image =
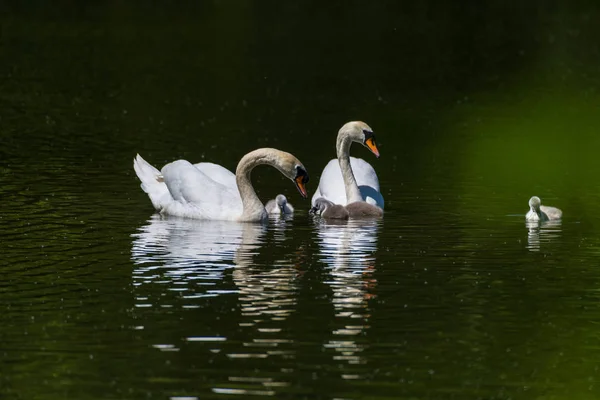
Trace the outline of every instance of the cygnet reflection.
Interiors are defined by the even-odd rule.
[[[333,293],[333,303],[336,320],[332,334],[332,338],[325,344],[326,348],[335,350],[334,358],[346,360],[350,364],[364,363],[364,359],[360,354],[367,348],[364,344],[356,342],[354,338],[364,333],[369,327],[370,308],[369,301],[374,295],[375,288],[377,283],[374,276],[378,235],[381,221],[371,220],[351,220],[347,221],[333,220],[316,220],[316,229],[319,242],[319,260],[326,264],[330,277],[327,282]]]
[[[540,251],[543,245],[551,243],[561,237],[562,230],[562,226],[561,220],[556,220],[552,221],[527,221],[526,226],[528,230],[528,244],[527,248],[531,251]]]

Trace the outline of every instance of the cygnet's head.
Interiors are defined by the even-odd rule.
[[[281,194],[277,195],[276,198],[275,198],[277,206],[283,211],[283,206],[284,208],[287,203],[287,199],[286,196],[285,196]]]
[[[338,150],[342,141],[347,137],[353,141],[361,144],[366,147],[377,157],[380,155],[376,144],[375,136],[372,129],[365,123],[361,121],[351,121],[342,126],[338,133],[337,142]]]
[[[529,201],[529,205],[532,210],[539,210],[541,205],[541,201],[539,197],[535,196],[532,196]]]
[[[309,213],[321,215],[326,209],[334,205],[334,203],[324,198],[319,198],[315,200],[315,205],[310,209]]]
[[[323,198],[319,198],[315,200],[315,206],[311,207],[310,213],[319,215],[324,218],[333,219],[340,219],[345,220],[349,218],[349,214],[345,207],[341,205],[337,205],[330,201]]]

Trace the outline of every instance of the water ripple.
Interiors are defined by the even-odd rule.
[[[175,218],[168,218],[155,215],[134,234],[131,254],[135,267],[133,273],[133,284],[136,289],[138,306],[148,306],[148,303],[163,306],[170,306],[177,298],[169,297],[167,301],[162,295],[152,297],[154,292],[145,288],[152,285],[163,285],[167,291],[178,292],[178,298],[190,307],[190,300],[205,297],[211,297],[232,292],[217,287],[222,280],[226,270],[236,265],[250,262],[263,240],[266,228],[259,224],[247,224],[224,221],[203,221]]]

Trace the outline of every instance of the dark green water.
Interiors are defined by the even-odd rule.
[[[600,9],[536,2],[447,5],[430,2],[296,2],[206,1],[159,7],[113,1],[96,4],[61,0],[51,6],[33,2],[0,5],[0,195],[3,201],[0,210],[0,397],[8,399],[191,399],[259,397],[343,399],[595,399],[600,397],[600,169]],[[309,205],[277,171],[264,167],[254,171],[254,184],[263,200],[283,191],[298,210],[293,219],[274,219],[265,225],[191,221],[156,216],[133,171],[132,160],[138,152],[157,167],[178,158],[217,162],[232,170],[242,155],[258,147],[276,147],[296,154],[310,172],[309,190],[315,190],[321,169],[335,153],[335,133],[345,121],[363,119],[376,131],[382,157],[377,159],[356,144],[351,153],[372,163],[379,175],[387,208],[382,222],[330,225],[307,217]],[[565,212],[559,225],[527,228],[523,219],[532,194]]]

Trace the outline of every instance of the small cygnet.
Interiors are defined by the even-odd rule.
[[[546,206],[541,205],[541,201],[539,197],[533,196],[529,201],[530,211],[526,215],[526,221],[542,221],[557,220],[561,219],[562,215],[562,211],[558,208]]]
[[[319,198],[315,200],[315,205],[310,209],[310,213],[319,215],[324,218],[337,219],[344,219],[344,220],[349,218],[349,214],[345,207],[341,205],[337,205],[330,201],[323,198]]]
[[[345,207],[349,214],[350,218],[358,218],[379,217],[383,216],[383,211],[381,208],[366,202],[358,201],[349,204],[345,206]]]
[[[265,208],[268,214],[284,214],[288,215],[293,213],[294,209],[292,205],[286,201],[288,200],[284,195],[280,194],[274,199],[270,200],[266,203]]]

